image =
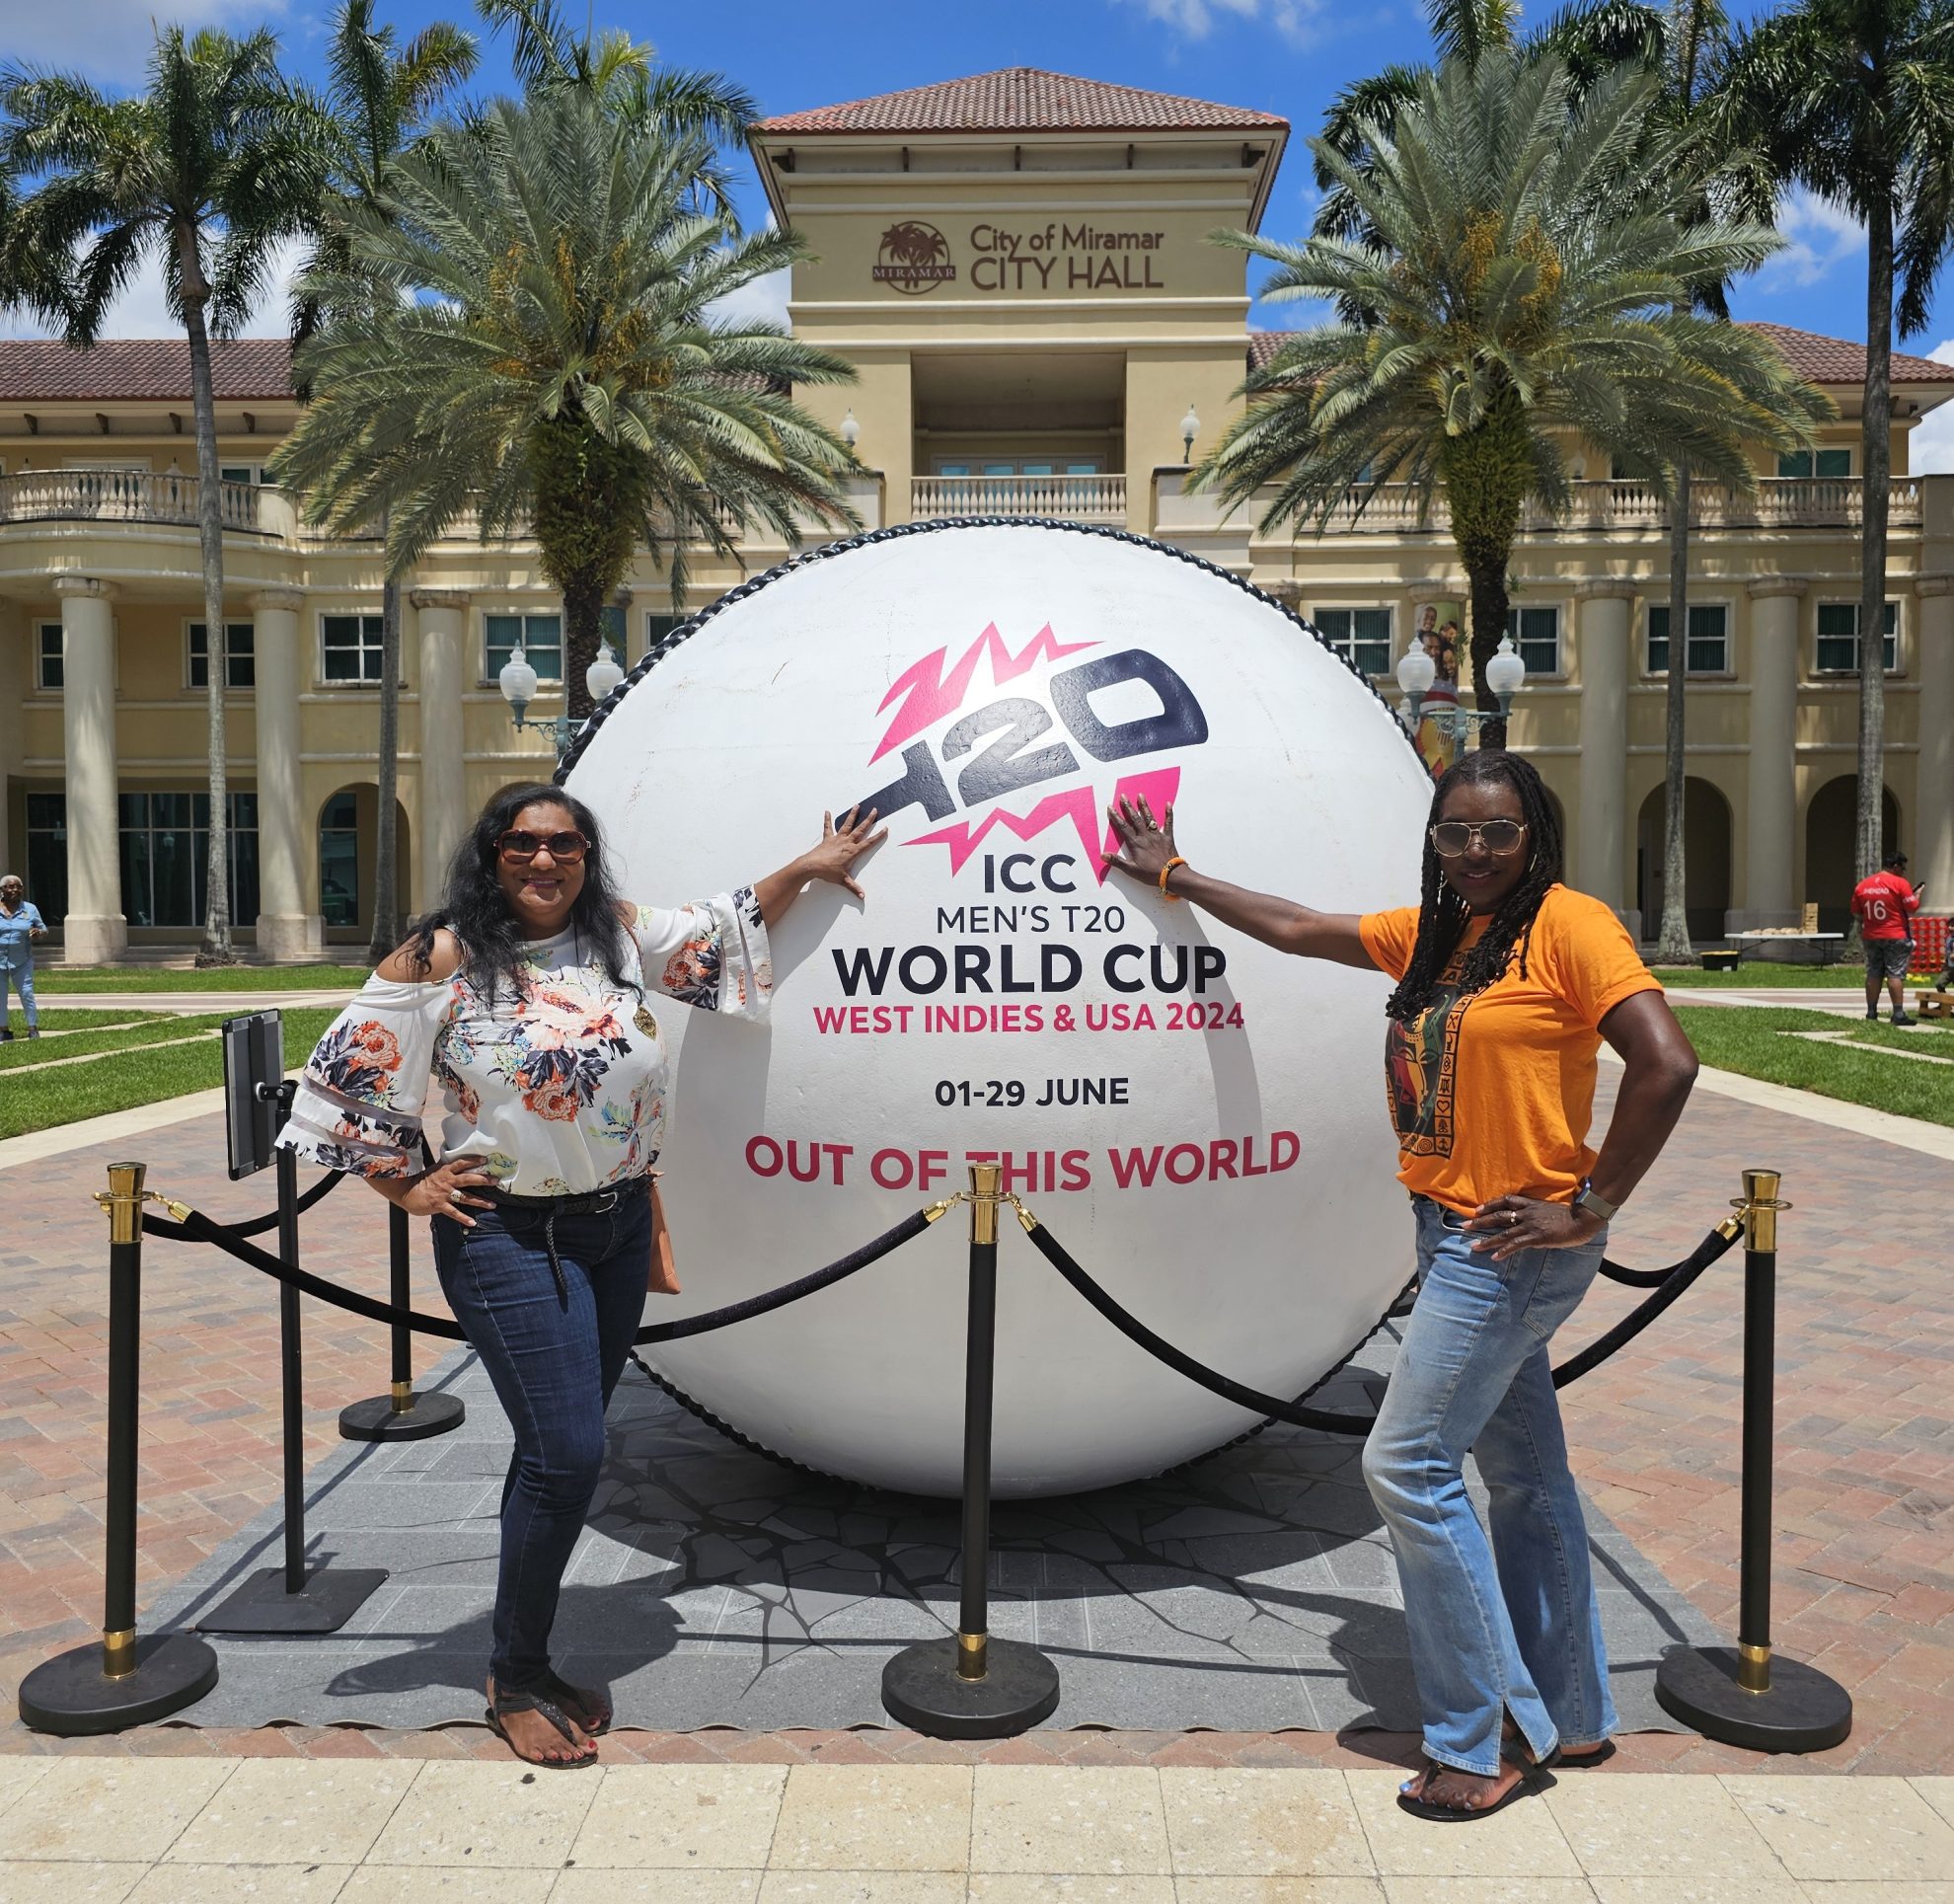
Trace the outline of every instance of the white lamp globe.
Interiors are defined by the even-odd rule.
[[[1495,695],[1505,701],[1523,686],[1527,672],[1524,661],[1514,647],[1511,635],[1503,637],[1498,650],[1487,664],[1487,683]]]
[[[624,673],[607,643],[600,642],[598,656],[585,671],[585,685],[593,703],[602,704],[624,679]]]
[[[1180,420],[1179,428],[1183,438],[1184,452],[1191,455],[1191,447],[1194,440],[1199,434],[1201,426],[1200,419],[1191,402],[1189,408]]]
[[[861,427],[851,408],[846,411],[840,426],[840,433],[845,444],[851,452],[855,450],[861,434]]]
[[[1400,658],[1396,666],[1395,675],[1400,690],[1408,697],[1421,697],[1432,689],[1436,676],[1436,665],[1432,657],[1415,642]]]
[[[518,721],[535,695],[539,678],[535,669],[528,663],[524,649],[518,645],[513,650],[509,659],[499,671],[497,679],[500,692],[515,712]]]

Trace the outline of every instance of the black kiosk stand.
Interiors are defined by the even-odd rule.
[[[283,1422],[284,1557],[282,1567],[262,1568],[198,1623],[198,1631],[237,1634],[297,1634],[337,1632],[388,1575],[385,1569],[317,1567],[308,1575],[305,1562],[304,1440],[299,1295],[293,1284],[279,1284]],[[281,1016],[271,1010],[227,1020],[222,1028],[230,1177],[235,1180],[274,1165],[280,1261],[298,1267],[297,1159],[289,1149],[274,1149],[274,1140],[290,1109],[294,1087],[284,1079]]]

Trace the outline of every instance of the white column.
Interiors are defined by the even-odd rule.
[[[115,643],[111,584],[80,574],[61,574],[53,582],[61,607],[64,658],[63,691],[68,889],[68,910],[64,926],[64,961],[73,965],[109,962],[120,954],[128,942],[119,882],[115,696]]]
[[[439,902],[449,860],[471,822],[465,775],[464,693],[472,677],[468,665],[467,624],[470,595],[465,591],[416,587],[410,596],[417,615],[420,648],[419,715],[419,833],[421,876],[418,911],[428,910]]]
[[[1919,577],[1918,736],[1916,836],[1914,877],[1929,886],[1927,906],[1936,910],[1954,905],[1954,575],[1942,574]]]
[[[1794,902],[1797,799],[1795,765],[1796,715],[1799,674],[1799,605],[1808,585],[1804,578],[1792,576],[1754,581],[1750,585],[1749,735],[1746,853],[1746,904],[1729,915],[1728,930],[1799,924],[1802,916]]]
[[[309,817],[304,810],[300,762],[300,696],[303,673],[300,621],[304,598],[298,589],[266,589],[252,595],[256,678],[255,705],[261,909],[256,922],[258,950],[278,963],[324,957],[324,921],[308,902],[317,883],[307,879]]]
[[[1574,884],[1621,913],[1632,911],[1632,895],[1626,890],[1625,795],[1627,744],[1626,697],[1628,677],[1630,609],[1637,588],[1634,581],[1611,580],[1585,583],[1579,591],[1578,625],[1579,706],[1579,811],[1575,829]]]

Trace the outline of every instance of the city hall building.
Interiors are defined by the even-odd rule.
[[[1291,603],[1385,687],[1426,605],[1463,621],[1467,590],[1440,501],[1429,519],[1390,487],[1326,526],[1269,536],[1186,488],[1186,470],[1236,415],[1244,371],[1274,341],[1248,331],[1244,256],[1209,241],[1222,226],[1301,235],[1300,198],[1274,194],[1290,127],[1267,114],[1015,68],[761,121],[750,148],[774,215],[812,246],[791,286],[795,333],[854,361],[858,385],[800,393],[817,415],[857,432],[855,499],[865,524],[1015,513],[1116,525],[1194,552]],[[0,859],[22,872],[70,961],[195,941],[201,920],[207,679],[187,346],[138,341],[74,351],[53,343],[0,343]],[[547,738],[514,728],[495,677],[518,643],[545,681],[532,717],[561,709],[562,619],[529,543],[482,545],[464,524],[423,560],[406,596],[399,811],[377,811],[380,545],[312,531],[263,466],[298,412],[283,343],[246,340],[215,347],[225,548],[232,904],[242,940],[276,959],[316,958],[367,938],[378,827],[396,826],[408,908],[425,908],[467,821],[495,788],[551,772]],[[1689,906],[1694,932],[1796,922],[1808,900],[1838,920],[1851,883],[1858,647],[1860,345],[1767,325],[1764,334],[1840,407],[1814,453],[1761,461],[1755,499],[1700,498],[1689,630]],[[1514,633],[1528,669],[1511,742],[1536,760],[1565,814],[1573,881],[1653,927],[1659,895],[1669,539],[1661,497],[1575,449],[1575,507],[1561,522],[1530,517],[1513,557]],[[1900,354],[1893,367],[1891,534],[1886,614],[1888,828],[1942,902],[1954,894],[1954,478],[1907,475],[1913,426],[1954,392],[1954,367]],[[628,664],[675,625],[666,577],[643,558],[609,616]],[[788,552],[750,531],[738,565],[698,559],[687,607],[695,610]]]

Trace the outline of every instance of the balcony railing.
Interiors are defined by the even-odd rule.
[[[44,520],[112,521],[194,526],[197,521],[198,480],[193,476],[112,469],[31,471],[0,479],[0,523]],[[262,487],[247,483],[220,483],[220,518],[225,529],[264,533],[260,511]]]
[[[1861,488],[1857,479],[1761,479],[1756,495],[1747,497],[1701,484],[1691,488],[1691,524],[1704,528],[1857,528],[1861,519]],[[1570,509],[1558,518],[1533,502],[1523,511],[1522,532],[1584,530],[1666,530],[1670,517],[1659,489],[1636,479],[1574,482]],[[1433,497],[1429,514],[1420,522],[1416,492],[1407,484],[1379,484],[1361,509],[1356,498],[1333,509],[1326,526],[1330,533],[1401,534],[1420,531],[1450,532],[1449,505],[1442,493]],[[1889,488],[1889,524],[1895,528],[1917,527],[1922,520],[1919,479],[1892,478]]]
[[[1125,522],[1127,514],[1126,477],[1123,473],[1090,475],[933,476],[912,478],[911,519],[976,516],[1033,516],[1085,522]]]

